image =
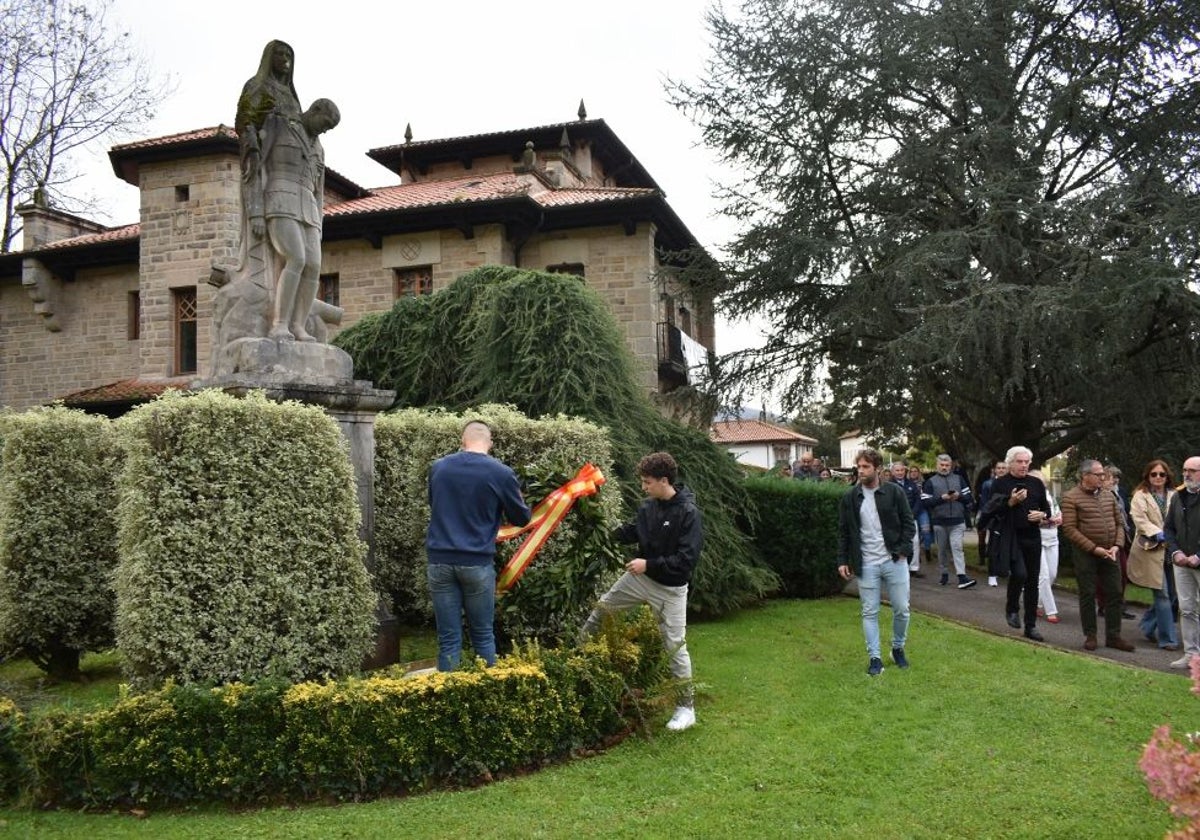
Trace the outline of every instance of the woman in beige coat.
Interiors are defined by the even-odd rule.
[[[1162,460],[1154,459],[1144,468],[1142,479],[1131,498],[1130,515],[1135,529],[1130,548],[1128,567],[1128,576],[1131,581],[1152,591],[1154,600],[1141,619],[1139,626],[1145,638],[1166,650],[1180,650],[1180,645],[1173,615],[1170,593],[1170,571],[1164,573],[1163,523],[1168,505],[1174,492],[1171,488],[1174,482],[1169,466]]]

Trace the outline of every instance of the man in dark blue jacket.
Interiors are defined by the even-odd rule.
[[[909,479],[907,465],[903,460],[892,461],[889,467],[891,481],[903,490],[909,503],[915,521],[922,507],[922,487],[916,482]],[[909,561],[909,569],[912,576],[920,578],[925,576],[920,570],[920,546],[918,534],[914,531],[912,552]]]
[[[638,542],[638,556],[626,563],[625,572],[602,597],[584,624],[582,634],[589,637],[599,629],[605,614],[644,604],[649,605],[658,620],[664,644],[671,656],[670,669],[679,684],[677,707],[667,726],[672,732],[686,729],[695,724],[691,661],[686,645],[686,620],[688,585],[700,556],[703,540],[701,515],[691,490],[676,483],[678,467],[670,453],[658,452],[642,457],[637,469],[646,498],[639,507],[635,522],[619,526],[614,535],[619,542]]]
[[[489,455],[492,445],[491,429],[481,421],[470,421],[463,430],[461,450],[438,460],[431,467],[428,486],[431,515],[426,537],[427,571],[438,634],[438,670],[449,671],[458,666],[462,648],[462,619],[465,611],[474,653],[490,666],[496,662],[496,651],[493,627],[495,596],[495,540],[504,516],[514,526],[528,523],[532,515],[522,496],[519,483],[512,469]]]

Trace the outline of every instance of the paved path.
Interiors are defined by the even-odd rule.
[[[1039,643],[1024,639],[1022,629],[1009,628],[1005,615],[1006,580],[1001,578],[998,586],[989,588],[985,571],[978,568],[968,568],[969,575],[978,579],[976,586],[966,590],[957,590],[955,575],[951,574],[951,583],[940,586],[936,558],[932,564],[923,564],[924,577],[911,579],[910,607],[915,611],[929,613],[1030,644],[1044,644],[1085,655],[1117,661],[1131,666],[1166,671],[1187,677],[1187,670],[1170,668],[1170,663],[1182,656],[1182,651],[1165,651],[1145,639],[1139,631],[1136,620],[1123,620],[1121,635],[1136,646],[1135,652],[1125,652],[1104,647],[1105,627],[1103,617],[1098,617],[1098,646],[1095,652],[1083,650],[1084,638],[1079,613],[1077,593],[1056,588],[1055,595],[1061,621],[1054,625],[1039,617],[1037,628],[1046,641]],[[976,555],[976,545],[964,546],[969,563]],[[1130,611],[1140,619],[1144,607],[1133,606]],[[858,595],[854,581],[847,585],[847,593]]]

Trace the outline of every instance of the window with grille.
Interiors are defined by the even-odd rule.
[[[197,369],[197,300],[195,288],[173,289],[175,321],[175,375],[195,373]]]
[[[395,286],[394,293],[395,300],[407,296],[426,295],[432,293],[432,266],[420,266],[394,269]]]
[[[327,274],[320,276],[320,283],[318,293],[318,298],[322,301],[333,306],[340,306],[339,299],[340,299],[339,278],[339,274]]]

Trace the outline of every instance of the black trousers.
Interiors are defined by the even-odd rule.
[[[1024,591],[1025,611],[1024,628],[1031,629],[1036,626],[1041,553],[1040,534],[1033,533],[1033,542],[1018,535],[1017,544],[1020,550],[1018,555],[1013,557],[1007,586],[1006,614],[1018,613],[1020,609],[1020,595]]]

